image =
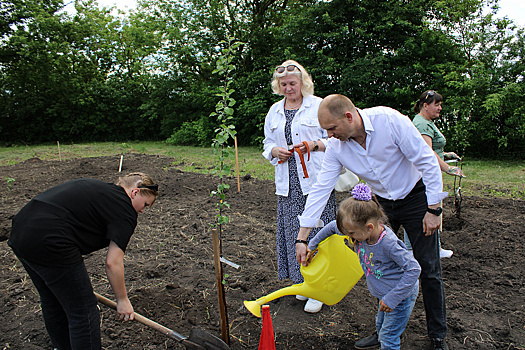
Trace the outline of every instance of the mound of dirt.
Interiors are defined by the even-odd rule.
[[[193,326],[220,337],[221,332],[210,225],[215,221],[217,197],[210,197],[210,192],[216,189],[218,178],[208,175],[180,172],[169,157],[130,154],[124,156],[123,173],[142,171],[151,175],[160,185],[160,195],[155,205],[139,217],[139,224],[125,254],[126,282],[130,298],[137,312],[188,337]],[[442,260],[448,315],[450,349],[525,349],[524,233],[525,201],[470,197],[463,200],[460,219],[451,212],[452,204],[450,198],[445,203],[443,246],[454,251],[453,258]],[[12,166],[0,167],[0,178],[4,185],[1,197],[0,224],[0,307],[2,318],[0,326],[0,346],[4,349],[50,349],[51,345],[44,327],[36,291],[27,275],[7,245],[12,216],[34,196],[46,189],[74,178],[87,177],[113,182],[117,180],[120,157],[102,157],[59,161],[43,161],[35,159]],[[223,257],[239,265],[239,270],[224,264],[226,297],[232,349],[257,349],[262,322],[243,307],[243,300],[252,300],[294,283],[277,279],[275,242],[276,196],[273,182],[256,180],[248,174],[241,174],[241,192],[237,192],[236,178],[225,180],[232,185],[227,194],[229,223],[223,227],[222,241]],[[373,331],[377,300],[370,295],[363,278],[338,305],[324,306],[319,314],[306,314],[303,310],[304,302],[297,301],[292,295],[270,302],[277,349],[352,349],[355,341]],[[101,305],[103,348],[108,349],[183,349],[180,344],[137,322],[120,323],[113,310]],[[403,349],[430,349],[421,295],[406,329]],[[95,291],[113,299],[104,268],[105,251],[84,257]],[[5,178],[16,179],[7,186]],[[344,198],[344,194],[337,194],[338,202]]]

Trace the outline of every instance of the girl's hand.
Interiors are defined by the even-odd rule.
[[[316,249],[312,251],[308,246],[307,248],[307,255],[306,260],[308,264],[310,263],[317,250],[318,249]]]
[[[386,305],[383,301],[384,300],[380,300],[380,306],[379,311],[383,311],[388,313],[392,311],[392,309]]]

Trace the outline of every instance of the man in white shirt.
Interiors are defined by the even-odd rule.
[[[428,334],[436,350],[449,350],[444,339],[447,332],[445,299],[436,231],[439,227],[441,214],[440,201],[448,195],[442,191],[443,185],[438,162],[432,150],[426,143],[408,117],[389,107],[375,107],[362,110],[356,108],[350,99],[342,95],[330,95],[323,100],[319,108],[318,116],[321,127],[327,130],[329,139],[322,167],[315,184],[310,191],[303,214],[299,217],[301,226],[297,239],[305,241],[311,228],[325,225],[319,219],[328,198],[336,183],[343,166],[360,177],[371,187],[387,216],[395,233],[402,224],[412,244],[414,256],[421,266],[421,285],[426,313]],[[356,342],[357,349],[375,348],[380,344],[375,334]],[[304,265],[306,261],[306,244],[296,244],[298,261]]]

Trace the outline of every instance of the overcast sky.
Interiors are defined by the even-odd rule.
[[[525,27],[525,0],[500,0],[499,3],[500,7],[499,14],[502,17],[506,15],[516,23],[522,27]],[[116,5],[120,9],[124,10],[128,10],[136,6],[136,0],[98,0],[98,3],[102,6],[110,7]],[[72,4],[65,8],[73,8]]]
[[[500,0],[499,3],[500,9],[498,13],[501,17],[506,16],[520,26],[525,27],[525,0]]]

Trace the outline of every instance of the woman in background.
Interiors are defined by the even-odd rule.
[[[453,152],[444,153],[444,148],[446,144],[446,139],[434,123],[435,119],[439,118],[443,99],[442,95],[432,90],[428,90],[423,93],[415,104],[413,109],[416,115],[413,119],[414,124],[421,134],[426,143],[430,146],[436,155],[441,171],[450,175],[465,177],[460,168],[455,166],[449,166],[444,160],[444,158],[451,159],[460,159],[458,155]],[[441,248],[440,243],[440,258],[448,258],[453,255],[453,251]],[[411,246],[408,239],[405,233],[405,243],[411,250]],[[442,223],[439,230],[442,231]],[[441,221],[443,217],[441,214]]]

